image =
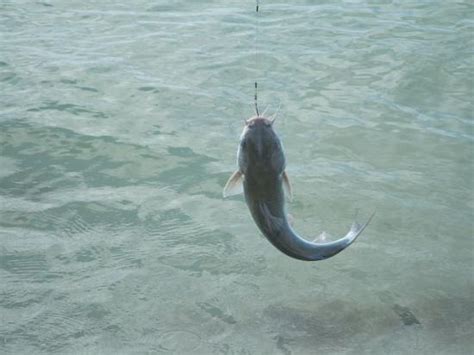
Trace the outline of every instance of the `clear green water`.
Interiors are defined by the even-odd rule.
[[[469,354],[473,349],[473,54],[474,6],[468,1],[305,1],[262,1],[258,41],[259,69],[255,71],[255,17],[253,1],[1,1],[0,14],[0,354],[42,353],[315,354]],[[284,140],[295,197],[289,208],[295,219],[295,228],[310,239],[325,230],[335,235],[344,233],[358,209],[362,220],[375,208],[378,215],[354,245],[331,260],[313,263],[298,262],[281,254],[260,236],[241,197],[222,200],[222,188],[235,167],[235,153],[243,119],[252,115],[253,83],[258,72],[260,102],[271,113],[281,106],[276,127]]]

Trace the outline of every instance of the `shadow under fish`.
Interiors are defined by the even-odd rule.
[[[409,308],[401,306],[402,305],[395,304],[392,309],[393,309],[395,313],[399,316],[404,325],[408,326],[413,325],[419,325],[421,324],[414,314],[413,314]]]

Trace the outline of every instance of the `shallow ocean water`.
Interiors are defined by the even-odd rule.
[[[307,354],[468,354],[473,352],[473,137],[473,5],[468,1],[261,1],[257,46],[259,63],[255,63],[255,3],[251,1],[2,1],[0,11],[0,354],[44,353]],[[330,260],[310,263],[293,260],[278,252],[258,232],[241,197],[222,199],[222,188],[236,166],[235,155],[243,120],[253,114],[253,81],[259,79],[259,104],[273,114],[280,107],[276,127],[285,144],[289,177],[293,183],[294,200],[289,206],[297,230],[310,239],[325,230],[336,236],[345,232],[357,213],[361,221],[376,209],[376,217],[354,245]]]

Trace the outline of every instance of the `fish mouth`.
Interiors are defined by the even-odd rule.
[[[275,119],[271,119],[261,116],[254,116],[245,121],[246,126],[252,127],[253,126],[257,124],[262,123],[267,126],[271,126],[273,124],[274,120]]]

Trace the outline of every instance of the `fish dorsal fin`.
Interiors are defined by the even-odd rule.
[[[292,201],[293,196],[292,195],[292,190],[290,182],[287,174],[285,170],[283,173],[283,186],[285,194],[289,201]]]
[[[228,180],[224,188],[223,193],[223,197],[225,198],[230,196],[237,195],[243,192],[243,180],[244,176],[241,172],[237,170],[231,176]]]

